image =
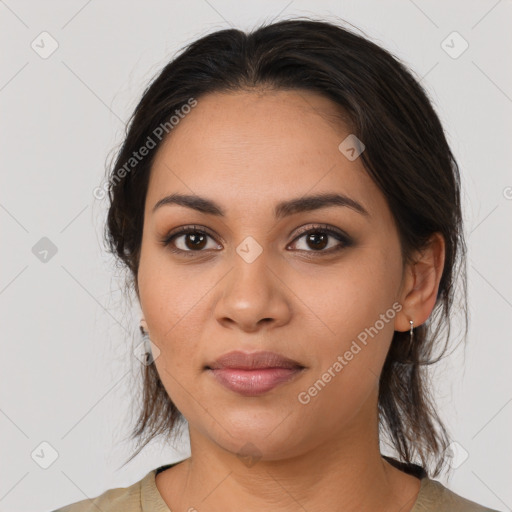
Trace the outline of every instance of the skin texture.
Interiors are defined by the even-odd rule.
[[[403,266],[397,230],[384,196],[366,173],[360,158],[350,162],[337,147],[351,133],[344,123],[332,120],[336,106],[324,97],[308,91],[259,91],[211,94],[200,98],[196,107],[175,127],[155,157],[147,195],[138,281],[140,305],[151,340],[162,351],[155,364],[167,392],[188,421],[191,444],[191,458],[157,475],[156,486],[173,512],[194,507],[199,511],[221,510],[326,511],[411,511],[421,482],[385,462],[379,451],[377,407],[378,379],[395,330],[408,331],[411,318],[416,327],[426,321],[434,306],[444,261],[444,239],[437,235],[412,265]],[[307,368],[296,378],[258,397],[245,397],[222,387],[203,367],[231,350],[271,350],[297,361]],[[273,207],[281,201],[316,193],[342,193],[364,205],[368,217],[348,207],[332,206],[275,220]],[[390,309],[396,313],[308,404],[300,403],[297,397],[313,385],[350,348],[352,341]],[[173,204],[151,211],[159,200],[172,193],[194,194],[214,200],[227,214],[222,218]],[[160,242],[171,230],[191,224],[211,231],[199,252],[186,234],[174,239],[174,245],[189,253],[178,256]],[[319,249],[297,230],[324,224],[344,231],[354,242],[347,246],[329,234],[327,247]],[[250,235],[263,250],[251,264],[244,260],[235,249]],[[236,455],[242,451],[258,460],[250,466]],[[399,313],[392,309],[394,302],[402,305]],[[325,252],[338,245],[338,252]]]

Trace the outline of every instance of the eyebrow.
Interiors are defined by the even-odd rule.
[[[277,220],[297,213],[313,211],[319,209],[332,206],[345,207],[349,208],[365,216],[370,217],[368,211],[357,201],[345,195],[336,193],[324,193],[314,195],[306,196],[281,202],[276,205],[274,211],[274,215]],[[222,207],[210,199],[194,195],[190,195],[174,193],[159,200],[154,206],[152,210],[153,214],[159,208],[166,205],[178,205],[193,209],[202,213],[221,217],[225,217],[225,212]]]

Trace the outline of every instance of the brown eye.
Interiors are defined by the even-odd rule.
[[[313,232],[306,235],[306,243],[310,244],[310,248],[311,247],[316,250],[320,250],[325,248],[327,246],[329,237],[330,235],[320,232]]]
[[[301,251],[308,252],[331,253],[351,246],[353,243],[352,239],[343,233],[328,227],[319,226],[304,230],[294,241],[295,248]],[[304,242],[301,247],[297,247],[298,243],[303,238]]]
[[[194,250],[198,250],[203,249],[206,245],[206,239],[207,235],[199,233],[195,233],[191,232],[184,235],[185,246],[189,249]]]
[[[185,254],[183,253],[203,252],[207,249],[217,249],[221,246],[212,242],[208,248],[208,244],[210,238],[213,242],[213,237],[205,231],[194,227],[184,227],[175,232],[168,235],[162,240],[162,244],[169,247],[172,252]]]

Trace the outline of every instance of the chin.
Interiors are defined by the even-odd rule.
[[[257,424],[235,426],[224,424],[216,427],[210,434],[212,441],[225,450],[236,455],[240,458],[248,457],[257,458],[261,460],[279,460],[298,455],[304,448],[304,444],[297,432],[297,428],[292,429],[284,422],[279,425],[280,420],[276,422],[274,417],[274,422],[261,422]]]

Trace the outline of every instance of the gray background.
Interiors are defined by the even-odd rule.
[[[0,220],[2,228],[0,295],[2,342],[0,402],[0,511],[42,511],[97,495],[109,488],[130,485],[156,466],[183,459],[189,454],[186,439],[175,447],[154,443],[128,465],[118,470],[134,447],[124,440],[130,431],[132,395],[138,384],[133,348],[138,342],[139,308],[125,301],[117,271],[100,244],[106,203],[93,197],[93,190],[102,183],[107,158],[121,141],[124,125],[148,82],[182,45],[212,31],[231,26],[248,30],[261,21],[307,14],[334,20],[338,16],[354,24],[409,65],[428,90],[445,127],[463,175],[463,193],[469,251],[468,268],[471,320],[467,351],[457,349],[433,374],[440,412],[456,442],[451,479],[439,479],[465,497],[501,510],[511,510],[512,404],[510,369],[512,346],[509,325],[512,305],[511,238],[512,198],[511,150],[512,72],[509,61],[512,48],[511,1],[290,1],[252,1],[212,0],[127,2],[90,0],[36,2],[0,0],[2,60],[0,81],[2,186],[0,190]],[[58,251],[44,256],[45,236]],[[45,59],[40,54],[52,50],[47,31],[59,47]],[[470,45],[460,56],[464,44],[455,31]]]

